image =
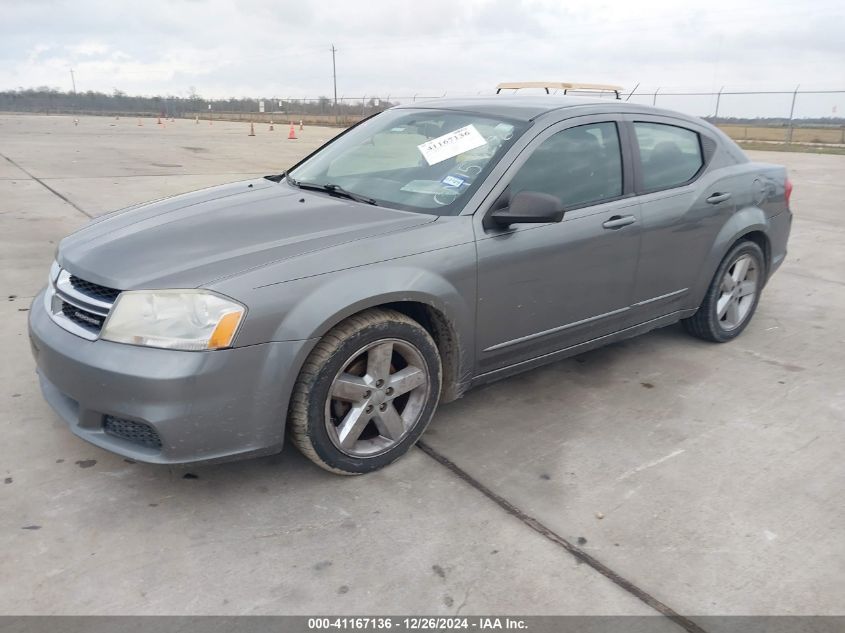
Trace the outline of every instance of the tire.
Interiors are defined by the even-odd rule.
[[[756,243],[749,241],[739,241],[727,254],[716,271],[705,296],[698,310],[693,316],[682,321],[687,332],[696,337],[708,341],[722,343],[732,340],[741,334],[751,320],[756,309],[767,274],[763,251]]]
[[[441,361],[436,345],[427,331],[415,321],[395,310],[371,309],[346,319],[326,334],[314,348],[305,363],[294,386],[288,417],[288,437],[303,454],[320,467],[337,474],[358,475],[379,469],[393,462],[409,450],[426,429],[438,404],[441,390]]]

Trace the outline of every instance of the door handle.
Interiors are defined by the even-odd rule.
[[[715,193],[710,196],[706,200],[706,202],[713,205],[718,204],[727,200],[731,197],[731,193]]]
[[[602,224],[603,228],[608,229],[618,229],[636,222],[635,216],[631,215],[624,216],[614,215]]]

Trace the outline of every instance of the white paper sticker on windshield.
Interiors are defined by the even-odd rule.
[[[486,140],[472,124],[440,136],[417,146],[429,165],[433,165],[486,144]]]

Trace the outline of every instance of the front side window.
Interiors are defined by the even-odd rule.
[[[553,195],[559,199],[563,209],[604,201],[622,195],[622,164],[618,131],[615,123],[605,122],[574,127],[557,133],[547,139],[536,148],[511,181],[511,196],[523,190]]]
[[[291,178],[302,185],[334,186],[378,204],[405,210],[444,215],[454,215],[460,212],[464,204],[508,148],[527,126],[524,122],[457,111],[426,109],[397,109],[384,112],[354,128],[308,159],[290,173]]]
[[[691,180],[703,166],[703,160],[699,137],[696,132],[672,125],[640,122],[635,122],[634,126],[641,159],[643,186],[645,190],[657,190],[679,186]]]

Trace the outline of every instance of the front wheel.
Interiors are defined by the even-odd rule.
[[[683,320],[684,327],[692,335],[705,340],[716,342],[726,342],[738,336],[749,323],[756,309],[765,279],[766,272],[763,251],[756,243],[749,241],[741,241],[732,248],[725,257],[716,272],[699,309],[692,317]]]
[[[415,321],[396,311],[372,309],[351,317],[334,328],[315,346],[298,377],[292,396],[288,421],[290,438],[304,455],[326,470],[340,474],[361,474],[381,468],[399,458],[416,442],[431,420],[439,399],[441,387],[441,361],[436,345],[426,330]]]

